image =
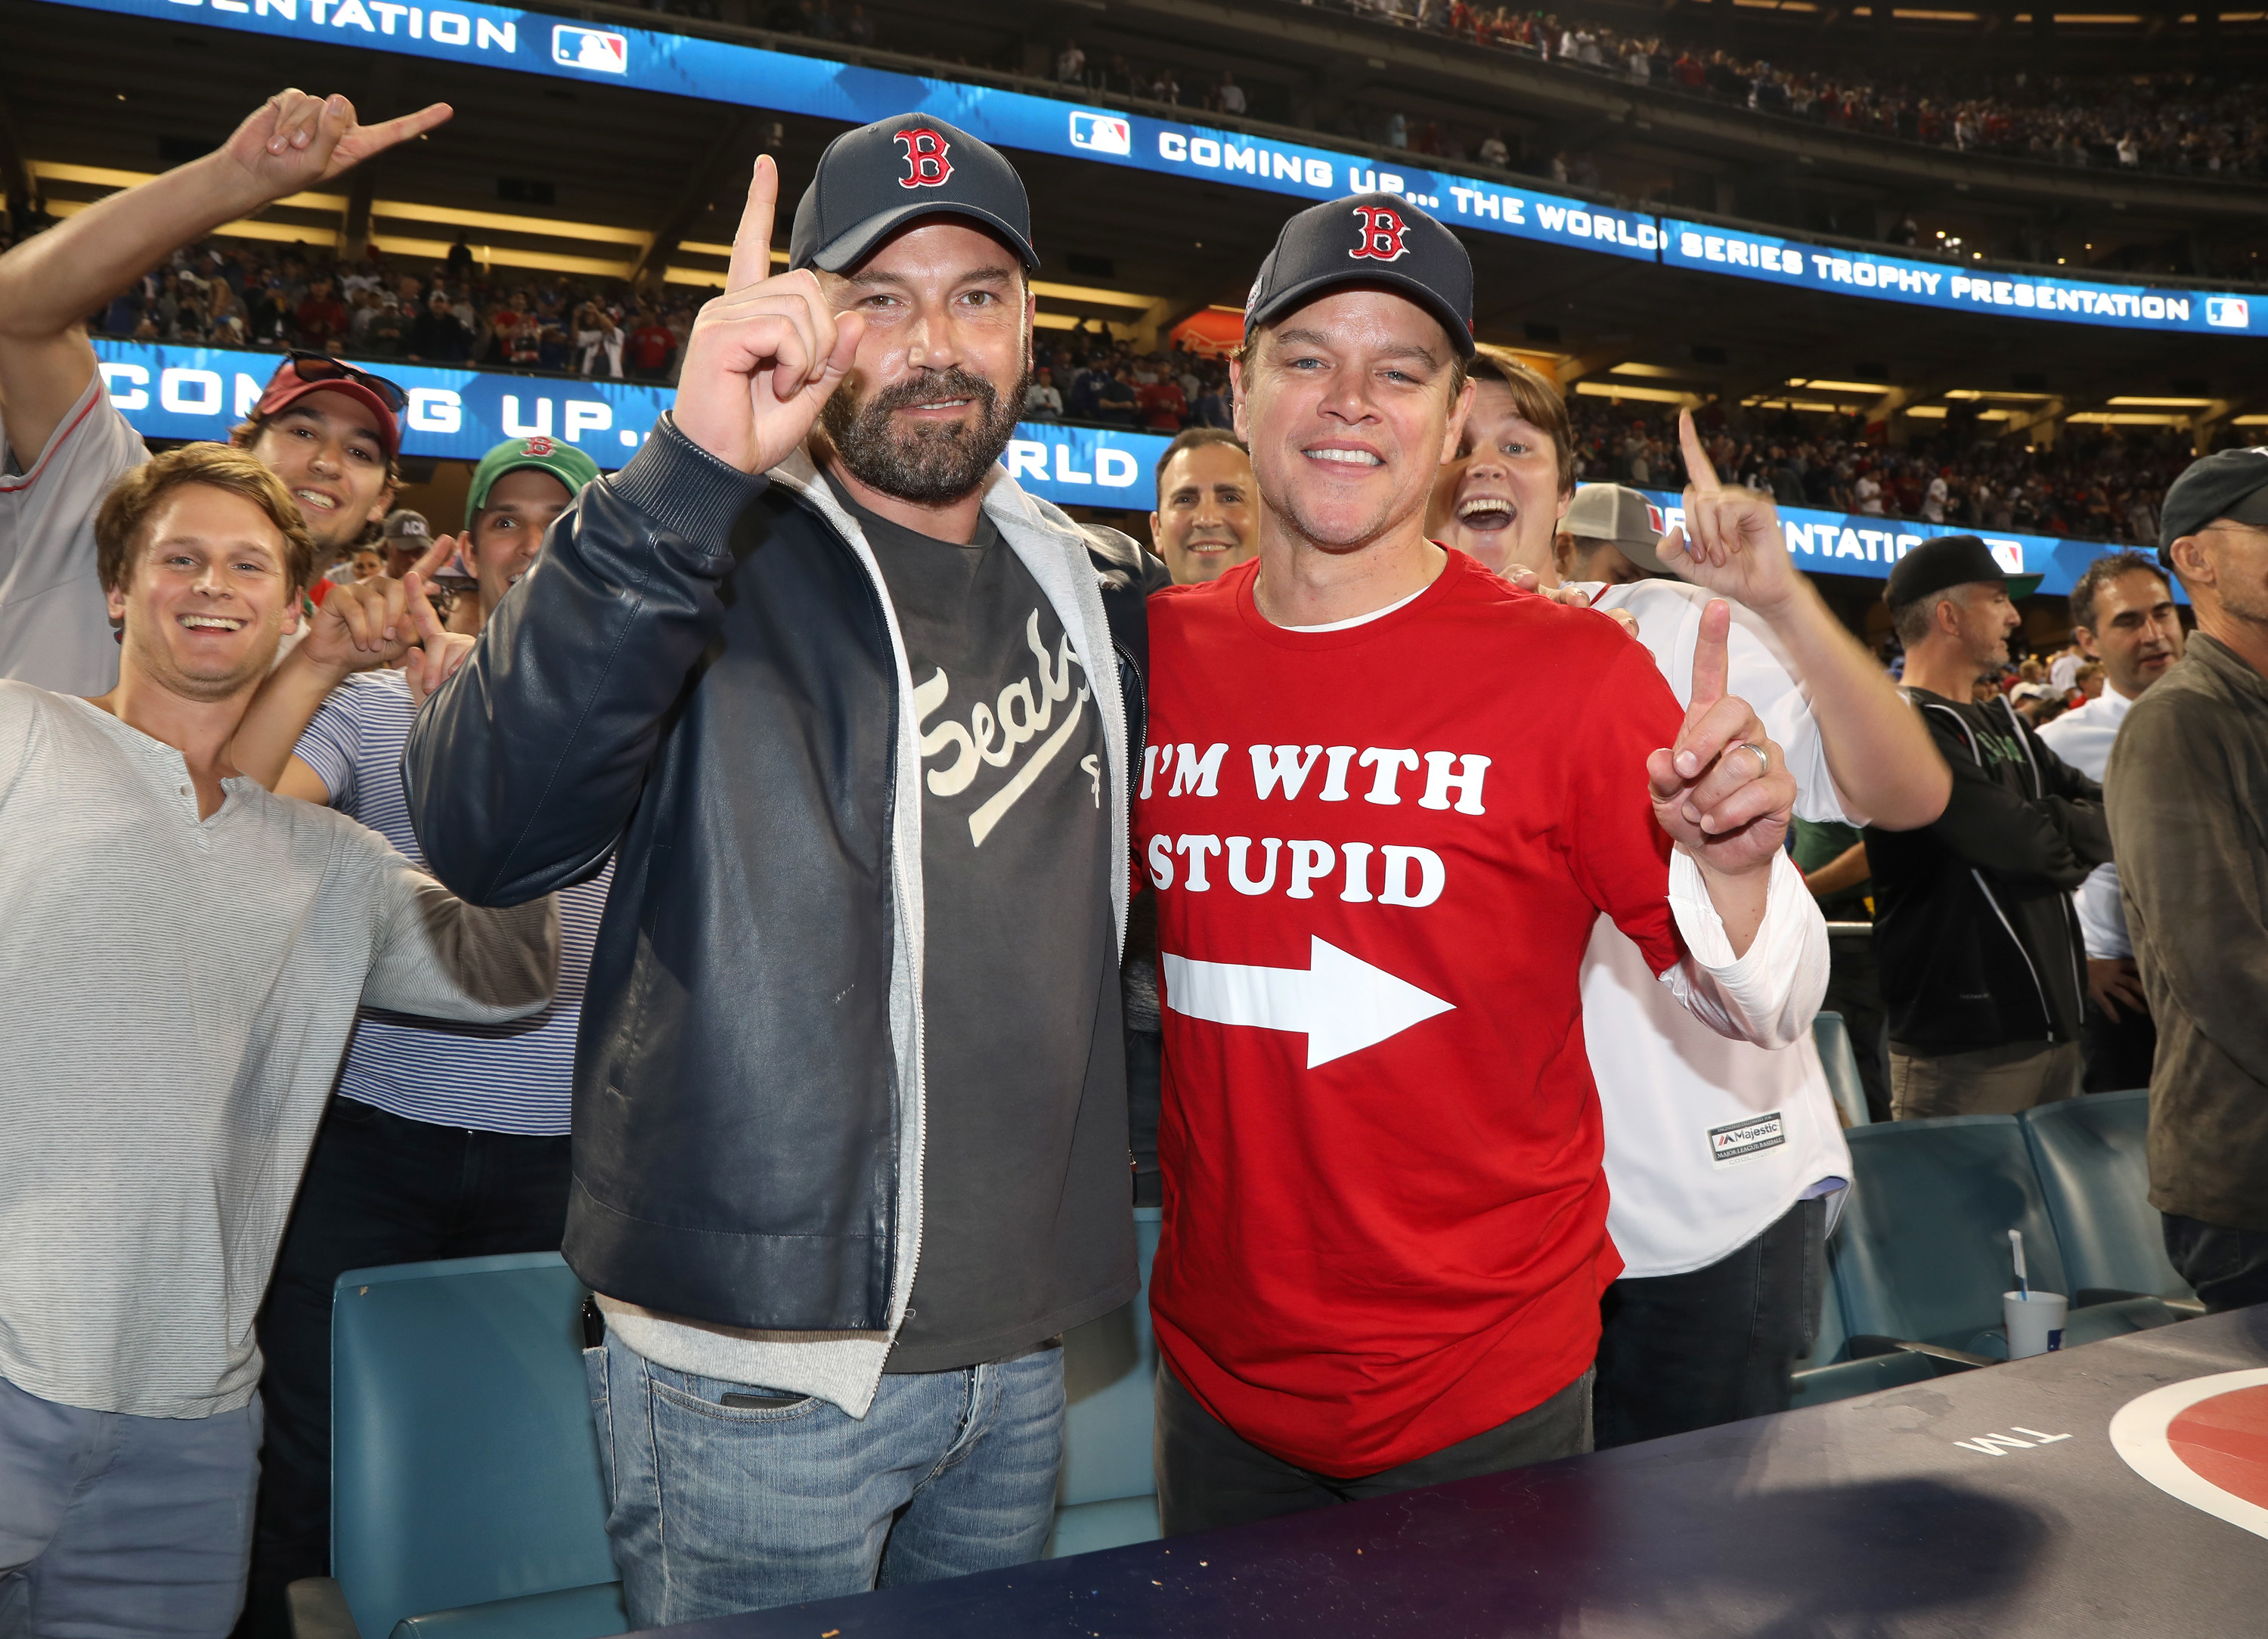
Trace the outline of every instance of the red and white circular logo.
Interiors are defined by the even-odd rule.
[[[2257,1535],[2268,1539],[2268,1368],[2214,1374],[2156,1389],[2126,1404],[2113,1417],[2109,1430],[2114,1448],[2132,1469],[2168,1494]]]

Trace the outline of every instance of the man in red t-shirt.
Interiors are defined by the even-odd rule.
[[[1181,431],[1189,411],[1185,396],[1178,383],[1160,365],[1160,373],[1155,380],[1141,385],[1137,393],[1138,412],[1144,425],[1152,430],[1172,434]]]
[[[1394,195],[1373,193],[1314,207],[1292,218],[1259,275],[1234,371],[1261,502],[1258,560],[1150,600],[1149,743],[1136,816],[1137,848],[1157,895],[1166,1056],[1160,1147],[1166,1216],[1154,1275],[1160,1513],[1174,1533],[1485,1473],[1587,1450],[1600,1293],[1619,1268],[1606,1232],[1600,1110],[1582,1037],[1580,964],[1599,914],[1612,915],[1675,994],[1724,1033],[1778,1047],[1807,1028],[1825,980],[1824,930],[1802,886],[1773,882],[1795,788],[1752,710],[1723,693],[1727,610],[1709,611],[1684,715],[1646,650],[1599,615],[1519,591],[1422,533],[1429,489],[1469,406],[1471,265],[1454,235]]]
[[[329,353],[347,331],[350,317],[335,295],[331,279],[320,276],[312,283],[308,294],[297,308],[296,320],[301,343],[309,349]]]
[[[634,379],[658,381],[665,379],[676,347],[676,337],[649,310],[639,309],[636,325],[628,336],[626,362]]]

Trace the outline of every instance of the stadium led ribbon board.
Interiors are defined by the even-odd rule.
[[[595,26],[461,0],[443,7],[374,0],[65,0],[84,9],[580,79],[859,125],[909,111],[936,115],[1003,147],[1234,184],[1312,202],[1373,190],[1397,193],[1452,225],[1689,269],[1771,281],[1846,296],[2071,323],[2268,335],[2268,300],[2206,291],[2027,276],[1870,254],[1621,209],[1498,183],[1212,128],[1097,109],[1057,99],[666,33]]]
[[[674,388],[641,383],[545,377],[373,360],[363,366],[398,384],[409,399],[402,418],[402,452],[410,457],[475,461],[507,437],[551,437],[576,445],[609,471],[627,462],[674,398]],[[279,361],[275,353],[96,339],[93,344],[112,402],[144,438],[219,440],[250,412]],[[1000,462],[1027,492],[1059,504],[1148,511],[1155,503],[1155,466],[1170,441],[1165,435],[1028,422],[1019,426]],[[1782,529],[1797,565],[1808,572],[1885,578],[1896,559],[1930,536],[1967,532],[1958,526],[1932,526],[1883,518],[1782,508]],[[2043,574],[2043,591],[2066,592],[2088,562],[2117,548],[2104,543],[2008,533],[1984,537],[2007,572]],[[1682,497],[1674,491],[1647,490],[1652,525],[1659,533],[1683,519]]]
[[[404,455],[476,462],[490,448],[509,437],[550,437],[577,446],[609,471],[627,463],[674,399],[674,388],[643,383],[543,377],[378,360],[359,365],[403,388],[408,402],[401,418]],[[144,438],[222,440],[252,409],[281,360],[276,353],[95,338],[93,345],[112,403]],[[1060,503],[1149,511],[1154,503],[1154,464],[1169,440],[1161,435],[1029,423],[1019,428],[1001,461],[1027,492]]]

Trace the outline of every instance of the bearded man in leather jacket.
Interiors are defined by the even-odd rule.
[[[642,1628],[1035,1560],[1051,1521],[1064,1404],[1059,1335],[1135,1295],[1118,964],[1128,894],[1128,769],[1141,758],[1145,593],[1166,576],[1125,537],[1079,526],[998,468],[1031,367],[1034,255],[1023,186],[998,153],[939,120],[908,114],[848,133],[830,145],[796,214],[787,271],[770,273],[776,170],[759,159],[727,285],[693,328],[674,408],[624,469],[591,487],[417,725],[404,762],[420,840],[440,878],[478,903],[517,904],[615,865],[577,1054],[567,1260],[598,1295],[606,1335],[585,1356],[630,1616]]]

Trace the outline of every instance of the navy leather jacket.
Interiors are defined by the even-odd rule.
[[[591,486],[553,529],[536,566],[492,614],[470,659],[418,716],[403,770],[416,831],[436,875],[473,903],[514,905],[618,864],[591,968],[574,1074],[573,1183],[563,1251],[578,1275],[601,1294],[666,1314],[746,1329],[894,1334],[909,1290],[920,1208],[922,900],[917,747],[908,665],[880,576],[858,528],[801,456],[763,476],[742,475],[691,445],[666,418],[625,469]],[[1164,569],[1124,536],[1079,526],[1000,474],[987,492],[986,511],[1048,594],[1095,688],[1114,777],[1115,902],[1123,938],[1130,770],[1141,762],[1146,592],[1163,583]]]

